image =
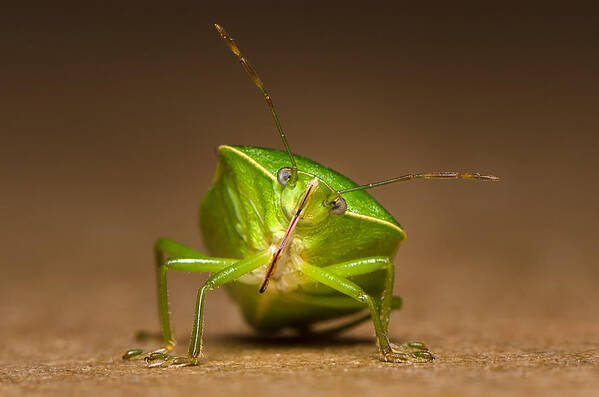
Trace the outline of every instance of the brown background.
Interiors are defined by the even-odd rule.
[[[325,394],[376,391],[377,395],[406,393],[471,395],[531,393],[596,395],[599,391],[599,295],[597,178],[599,61],[597,16],[564,16],[561,10],[542,10],[550,16],[504,16],[500,12],[523,10],[473,10],[471,15],[456,17],[441,9],[436,16],[410,16],[401,5],[363,8],[297,5],[207,5],[88,4],[76,6],[59,5],[2,9],[1,31],[0,203],[2,263],[0,320],[0,394],[163,393]],[[215,146],[224,143],[282,147],[260,95],[212,29],[215,21],[229,29],[269,87],[294,150],[364,183],[416,170],[477,170],[501,175],[502,183],[418,182],[381,188],[371,193],[406,227],[409,237],[399,251],[396,285],[406,304],[392,319],[393,340],[422,339],[439,355],[436,364],[406,367],[377,362],[369,325],[363,325],[332,344],[256,338],[221,291],[208,300],[206,356],[200,367],[177,370],[147,370],[139,363],[121,363],[119,355],[134,344],[134,330],[157,327],[151,245],[157,236],[168,236],[201,249],[196,216],[199,199],[209,186],[216,163]],[[196,289],[204,278],[196,275],[171,275],[171,307],[182,353],[187,340]]]

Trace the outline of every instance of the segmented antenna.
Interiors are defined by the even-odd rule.
[[[220,25],[214,24],[221,37],[229,47],[234,54],[238,57],[241,64],[250,77],[263,94],[267,105],[272,115],[277,128],[290,159],[292,165],[290,178],[287,182],[287,185],[294,186],[297,179],[297,166],[290,148],[285,134],[282,128],[277,115],[271,98],[258,75],[251,66],[236,44],[233,38]]]
[[[499,181],[499,177],[491,175],[482,175],[479,173],[469,173],[447,172],[434,172],[430,173],[409,174],[394,178],[377,182],[337,191],[338,194],[341,194],[359,190],[363,190],[397,182],[400,182],[418,179],[465,179],[487,181]]]

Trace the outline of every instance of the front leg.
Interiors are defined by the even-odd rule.
[[[390,343],[387,334],[386,324],[388,320],[383,323],[378,307],[374,298],[366,293],[361,287],[349,280],[339,275],[339,269],[332,267],[323,268],[304,263],[301,267],[301,271],[310,278],[351,297],[365,305],[369,309],[371,318],[373,322],[379,350],[379,356],[382,361],[407,363],[408,362],[429,362],[434,360],[434,356],[429,352],[423,344],[416,342],[408,343],[399,347]]]
[[[204,308],[205,298],[207,293],[252,271],[268,263],[272,255],[271,250],[267,250],[254,256],[242,260],[238,260],[234,263],[213,274],[198,291],[196,305],[193,327],[187,356],[174,357],[162,352],[151,354],[146,360],[150,367],[163,366],[183,367],[188,366],[197,365],[201,356],[202,345],[203,327]],[[182,260],[167,261],[167,263],[176,262],[180,263]],[[205,261],[208,259],[199,259],[195,261]]]
[[[159,355],[164,355],[174,348],[175,341],[170,321],[168,298],[167,279],[167,270],[176,270],[186,272],[202,272],[211,273],[219,271],[231,265],[237,261],[233,259],[219,258],[208,257],[194,250],[174,241],[162,238],[157,240],[154,249],[156,264],[157,281],[158,307],[163,346],[150,352],[146,352],[142,349],[130,349],[123,355],[123,359],[129,359],[146,354],[150,357],[155,357]],[[165,261],[165,256],[169,256],[178,259],[172,259]]]

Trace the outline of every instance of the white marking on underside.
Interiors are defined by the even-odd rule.
[[[300,270],[303,260],[300,254],[303,246],[298,239],[291,239],[286,247],[280,257],[275,271],[270,280],[269,289],[273,289],[283,293],[292,291],[297,289],[299,285],[305,282],[305,277]],[[263,282],[267,271],[267,266],[266,264],[243,276],[238,280],[244,284],[259,285]],[[274,253],[279,247],[283,234],[277,233],[273,238],[269,249]]]

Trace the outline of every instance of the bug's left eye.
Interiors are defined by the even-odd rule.
[[[330,214],[335,215],[340,215],[344,213],[347,209],[347,204],[345,200],[341,197],[338,197],[338,199],[332,202],[332,206],[330,210],[329,211]]]
[[[281,168],[277,173],[277,179],[279,183],[283,186],[287,186],[286,185],[291,175],[291,168],[287,167],[283,168]]]

